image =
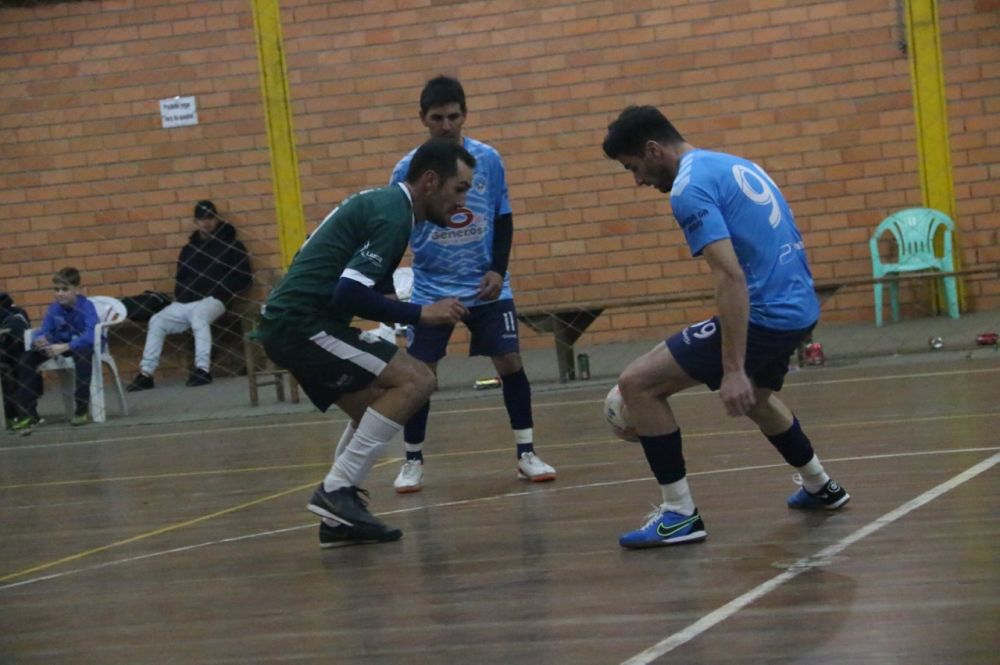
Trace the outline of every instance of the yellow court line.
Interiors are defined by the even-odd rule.
[[[0,577],[0,582],[2,582],[70,562],[111,549],[190,526],[216,517],[235,512],[254,505],[313,487],[317,483],[311,482],[307,484],[247,502],[183,522],[170,525],[105,545],[9,574]]]
[[[317,483],[312,482],[244,503],[206,515],[122,540],[9,574],[0,577],[0,583],[76,560],[114,548],[180,529],[192,525],[313,487]],[[856,427],[893,424],[904,422],[923,422],[977,418],[1000,417],[1000,412],[976,414],[958,414],[943,416],[889,419],[812,425],[810,429]],[[729,434],[743,434],[756,432],[756,429],[747,429],[698,433],[689,435],[685,438],[705,438],[721,436]],[[607,439],[597,441],[560,444],[548,444],[546,448],[568,448],[606,443]],[[449,453],[442,453],[440,457],[453,457],[461,455],[477,455],[508,450],[508,448],[483,451],[460,451]],[[374,468],[399,462],[402,458],[394,458],[379,461]],[[196,472],[200,475],[208,472]],[[177,477],[189,474],[181,474]]]

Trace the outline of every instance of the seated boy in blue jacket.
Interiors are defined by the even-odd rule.
[[[30,433],[32,427],[42,422],[37,412],[37,402],[43,391],[42,379],[37,367],[47,360],[59,356],[70,356],[75,362],[75,414],[71,421],[73,425],[86,425],[89,421],[90,384],[94,351],[94,335],[98,317],[95,307],[80,291],[80,273],[76,268],[67,267],[58,271],[53,278],[55,300],[49,307],[40,328],[32,333],[32,349],[22,354],[18,369],[19,386],[14,399],[19,415],[11,429],[20,433]]]

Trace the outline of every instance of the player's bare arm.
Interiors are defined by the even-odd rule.
[[[744,415],[755,405],[754,386],[745,372],[744,363],[746,352],[746,335],[749,318],[749,297],[744,273],[729,239],[722,239],[706,246],[703,250],[703,255],[711,268],[715,285],[715,296],[722,333],[722,363],[724,373],[720,390],[720,396],[730,416]]]

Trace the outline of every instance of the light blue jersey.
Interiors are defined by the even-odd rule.
[[[793,214],[777,186],[760,166],[733,155],[702,150],[695,150],[683,156],[670,196],[673,213],[683,231],[694,257],[700,255],[705,246],[720,239],[729,238],[745,274],[749,293],[749,322],[772,329],[791,330],[807,328],[819,318],[819,307],[801,236],[795,225]]]
[[[416,224],[410,239],[410,245],[413,255],[413,267],[414,281],[411,302],[418,304],[429,304],[446,297],[458,297],[463,304],[470,307],[486,303],[475,298],[481,280],[492,264],[493,252],[494,220],[502,215],[511,213],[504,167],[499,153],[489,145],[469,138],[463,138],[463,145],[476,159],[472,185],[466,196],[466,206],[453,216],[445,229],[431,224]],[[401,159],[394,169],[390,183],[404,182],[415,149]],[[509,274],[504,275],[503,287],[498,300],[512,299]]]

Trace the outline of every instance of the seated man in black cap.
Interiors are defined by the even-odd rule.
[[[13,399],[18,386],[16,372],[21,355],[24,351],[24,331],[30,327],[30,320],[24,310],[16,306],[10,296],[5,292],[0,292],[0,379],[2,386],[4,412],[8,422],[3,425],[8,426],[19,414]]]
[[[131,392],[154,388],[153,374],[158,366],[166,335],[192,330],[195,342],[195,367],[187,381],[187,386],[200,386],[213,382],[210,370],[212,345],[211,324],[222,314],[234,296],[247,290],[252,282],[248,255],[245,247],[236,237],[236,229],[218,215],[215,205],[211,201],[201,200],[194,206],[194,223],[196,228],[181,251],[178,259],[174,295],[176,300],[150,318],[139,373],[126,389]]]

